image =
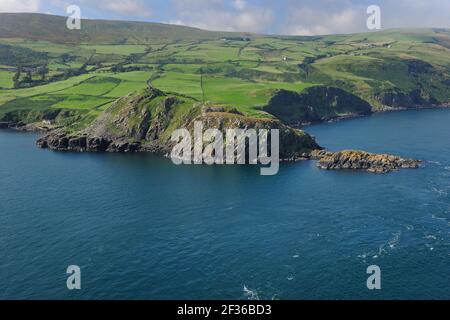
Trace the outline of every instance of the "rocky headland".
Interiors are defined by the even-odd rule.
[[[280,133],[280,158],[287,161],[303,159],[313,150],[322,149],[310,135],[303,131],[284,124],[279,120],[272,118],[257,118],[245,116],[234,108],[199,103],[187,106],[181,98],[172,96],[153,88],[149,88],[143,92],[132,94],[117,101],[85,129],[73,132],[69,132],[63,128],[53,130],[43,135],[37,142],[37,147],[60,151],[93,152],[148,152],[168,156],[174,144],[171,140],[171,134],[176,129],[185,128],[193,132],[195,122],[201,121],[206,129],[218,129],[222,132],[227,129],[278,129]]]

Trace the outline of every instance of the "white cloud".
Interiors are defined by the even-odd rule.
[[[175,25],[186,26],[186,24],[181,20],[171,20],[164,22],[168,24]]]
[[[40,1],[38,0],[0,0],[0,12],[35,12],[39,11],[40,5]]]
[[[244,10],[246,8],[247,4],[245,0],[234,0],[233,2],[233,6],[238,10]]]
[[[292,35],[321,35],[339,33],[350,33],[363,26],[366,18],[365,14],[365,10],[349,9],[345,9],[339,12],[330,13],[325,11],[315,10],[308,8],[298,8],[293,10],[288,16],[288,21],[283,32]]]
[[[137,0],[106,0],[104,6],[104,8],[110,11],[123,15],[131,15],[141,17],[148,17],[152,15],[151,10],[147,7],[143,1]]]
[[[429,0],[425,1],[421,0],[399,0],[391,2],[385,1],[381,4],[383,26],[387,28],[410,27],[414,27],[418,28],[425,27],[443,27],[450,28],[450,1],[446,0]]]
[[[240,0],[236,0],[232,2],[232,6],[227,6],[226,0],[172,0],[175,16],[173,20],[178,24],[187,25],[204,29],[226,31],[237,31],[260,32],[264,31],[273,21],[273,14],[271,10],[267,8],[248,5],[246,1]]]
[[[287,4],[285,13],[286,19],[277,25],[276,33],[303,35],[317,35],[339,33],[344,33],[367,32],[366,21],[368,17],[366,10],[370,4],[376,4],[381,7],[382,25],[383,29],[393,28],[412,27],[418,28],[427,27],[450,27],[450,1],[446,0],[398,0],[394,1],[386,0],[371,1],[351,0],[342,0],[338,1],[332,0],[285,0]]]

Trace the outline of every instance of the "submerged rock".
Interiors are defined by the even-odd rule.
[[[418,168],[421,162],[419,160],[400,158],[402,157],[385,154],[375,154],[362,151],[356,151],[350,150],[333,153],[321,150],[311,152],[311,159],[318,160],[317,165],[319,168],[327,170],[339,170],[343,169],[348,170],[354,170],[365,171],[373,173],[387,173],[401,169]]]

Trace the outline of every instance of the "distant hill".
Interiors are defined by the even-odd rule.
[[[450,30],[440,28],[430,29],[392,29],[373,32],[344,35],[302,36],[261,35],[247,32],[231,32],[209,31],[191,27],[159,23],[112,20],[100,20],[82,19],[82,30],[70,30],[66,28],[67,17],[46,14],[32,13],[0,13],[0,38],[17,38],[52,42],[56,43],[91,44],[150,44],[155,41],[161,41],[165,42],[181,40],[214,40],[223,38],[247,40],[262,37],[299,41],[311,41],[324,40],[330,43],[342,41],[391,41],[406,40],[430,43],[438,43],[450,49]]]
[[[86,19],[82,20],[82,26],[81,30],[70,30],[66,28],[67,17],[43,14],[25,13],[0,13],[0,38],[21,38],[35,40],[48,41],[56,43],[78,43],[115,44],[146,44],[154,41],[163,40],[165,41],[170,40],[174,41],[179,40],[207,40],[218,39],[224,37],[240,37],[244,38],[254,36],[253,34],[246,33],[213,32],[190,27],[157,23],[100,20],[92,20]]]

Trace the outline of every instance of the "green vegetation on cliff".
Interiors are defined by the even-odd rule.
[[[348,117],[362,115],[367,115],[371,113],[371,108],[370,104],[358,97],[338,88],[319,86],[315,86],[304,90],[300,93],[282,90],[278,91],[271,99],[268,104],[264,109],[266,111],[287,123],[292,124],[302,124],[302,122],[317,122],[342,117]]]
[[[91,125],[83,129],[71,127],[66,127],[62,130],[55,130],[40,139],[37,144],[43,148],[65,151],[98,151],[121,152],[148,151],[164,154],[170,153],[170,148],[173,144],[171,137],[174,130],[184,128],[193,133],[194,123],[198,121],[202,123],[205,129],[218,129],[223,132],[229,129],[237,128],[246,129],[278,129],[280,133],[280,156],[284,159],[295,159],[304,157],[314,150],[321,149],[311,136],[300,130],[292,128],[275,119],[267,118],[256,118],[245,116],[234,108],[199,103],[189,99],[168,94],[151,87],[119,99],[101,114]]]

